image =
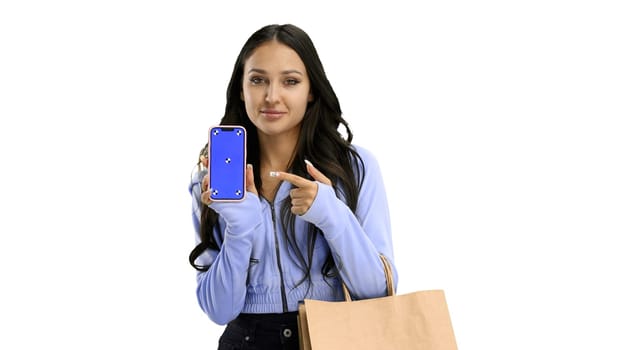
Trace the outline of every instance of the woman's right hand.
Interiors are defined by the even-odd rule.
[[[205,204],[209,206],[214,201],[210,198],[209,185],[209,177],[207,173],[203,178],[201,182],[201,201]],[[254,182],[254,178],[253,169],[251,164],[246,164],[246,191],[258,195],[258,192],[255,186]],[[208,167],[209,161],[207,157],[200,155],[200,161],[205,169],[209,169]]]
[[[201,202],[208,206],[213,202],[210,197],[209,186],[209,177],[207,173],[206,173],[201,182]],[[202,155],[200,157],[200,161],[203,166],[205,169],[209,169],[208,166],[209,161],[207,157],[206,157]]]

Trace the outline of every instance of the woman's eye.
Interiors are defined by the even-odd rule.
[[[295,85],[299,83],[299,80],[295,79],[286,79],[285,82],[286,85]]]
[[[264,79],[260,77],[251,77],[250,80],[251,84],[256,84],[254,85],[260,84],[264,82]]]

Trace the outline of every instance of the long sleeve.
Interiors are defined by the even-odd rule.
[[[220,251],[208,250],[198,259],[200,263],[210,268],[206,271],[197,273],[197,299],[204,312],[217,324],[226,324],[237,316],[241,311],[245,302],[247,277],[250,261],[252,246],[253,232],[261,229],[260,208],[259,198],[254,194],[248,193],[246,199],[238,203],[222,202],[213,202],[210,207],[220,215],[220,226],[222,232],[216,231],[217,243],[220,247]],[[193,201],[193,207],[200,207],[200,180],[192,185]],[[195,226],[198,236],[198,214],[200,218],[200,210],[193,209]],[[223,237],[220,242],[219,237]]]
[[[340,275],[354,298],[360,299],[383,296],[387,293],[386,280],[382,263],[379,254],[385,255],[393,266],[393,251],[389,210],[384,184],[379,166],[375,158],[366,150],[357,148],[365,166],[365,176],[359,196],[356,213],[353,213],[347,205],[337,197],[332,187],[319,183],[318,193],[310,209],[301,218],[316,225],[322,230],[330,248]],[[397,270],[393,267],[394,284],[397,285]]]

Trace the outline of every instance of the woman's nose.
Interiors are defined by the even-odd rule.
[[[273,103],[277,102],[279,100],[280,94],[279,88],[278,84],[271,84],[267,86],[266,90],[266,94],[265,98],[266,102]]]

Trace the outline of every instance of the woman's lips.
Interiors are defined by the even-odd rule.
[[[284,115],[285,113],[285,112],[274,110],[261,110],[260,112],[265,118],[270,119],[277,119]]]

